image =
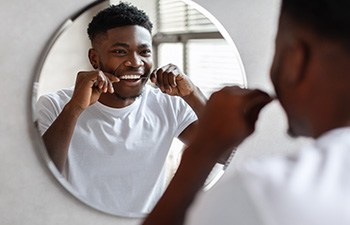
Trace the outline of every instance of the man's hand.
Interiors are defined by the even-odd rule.
[[[162,91],[163,92],[173,96],[176,96],[185,97],[193,93],[196,88],[189,78],[189,77],[182,73],[179,68],[175,65],[171,64],[168,64],[168,65],[155,69],[152,73],[150,78],[151,82],[155,83]]]
[[[273,99],[270,96],[264,92],[259,90],[252,90],[239,88],[237,85],[233,87],[226,87],[212,95],[208,101],[198,128],[198,132],[195,139],[197,143],[204,143],[210,149],[214,151],[210,153],[213,157],[218,157],[228,149],[232,149],[238,145],[255,130],[255,124],[261,109]]]
[[[242,89],[238,87],[226,87],[221,90],[213,94],[207,103],[206,108],[204,109],[202,118],[199,122],[198,131],[194,139],[185,151],[180,164],[174,177],[162,197],[147,218],[144,220],[143,225],[183,224],[187,210],[195,198],[196,193],[201,189],[208,175],[222,153],[236,146],[254,131],[255,123],[261,109],[272,100],[266,93],[258,90],[254,90]]]
[[[46,147],[51,158],[57,167],[59,171],[63,171],[63,169],[67,160],[68,150],[76,123],[81,112],[89,106],[95,103],[99,98],[101,94],[106,92],[113,93],[114,91],[112,84],[114,82],[118,82],[119,79],[110,74],[99,71],[91,71],[87,72],[79,72],[76,79],[76,83],[72,98],[65,106],[62,111],[44,134],[43,137]]]
[[[81,110],[85,110],[89,106],[95,103],[99,98],[101,94],[107,92],[114,93],[112,82],[119,82],[119,79],[111,74],[105,72],[99,71],[90,71],[88,72],[79,72],[77,76],[74,90],[73,95],[70,101],[70,104],[73,105]]]

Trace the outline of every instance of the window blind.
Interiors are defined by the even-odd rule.
[[[179,33],[196,32],[200,32],[217,31],[215,25],[205,16],[197,10],[190,5],[178,0],[158,0],[158,11],[157,22],[158,32],[167,33]]]

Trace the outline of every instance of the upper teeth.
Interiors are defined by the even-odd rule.
[[[119,78],[121,79],[138,79],[142,76],[140,75],[124,75]]]

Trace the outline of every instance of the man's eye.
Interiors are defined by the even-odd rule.
[[[122,49],[114,49],[116,50],[112,50],[111,52],[117,54],[126,54],[126,51]]]
[[[149,49],[144,49],[146,50],[142,50],[141,53],[143,55],[149,55],[153,52]]]

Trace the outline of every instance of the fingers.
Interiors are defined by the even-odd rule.
[[[96,79],[98,79],[95,82],[96,86],[99,90],[100,91],[105,93],[107,90],[107,79],[105,75],[104,75],[102,71],[98,71],[98,74]]]
[[[103,71],[99,70],[96,79],[96,81],[94,81],[94,86],[97,87],[99,92],[104,93],[108,92],[110,93],[114,93],[113,83],[115,82],[119,82],[120,81],[117,77],[112,75],[112,74],[105,72],[101,72]]]
[[[98,71],[89,71],[85,72],[79,72],[77,78],[76,83],[76,87],[79,87],[84,89],[87,88],[86,91],[89,89],[97,93],[105,93],[109,92],[110,93],[114,93],[113,83],[115,82],[119,82],[119,79],[111,74],[106,72]]]
[[[157,85],[161,90],[163,92],[170,93],[174,90],[172,89],[178,86],[177,85],[176,79],[181,73],[177,66],[172,64],[168,64],[168,65],[156,69],[152,72],[151,77],[151,81]]]
[[[273,100],[274,99],[265,92],[261,90],[255,89],[247,89],[236,86],[232,86],[230,87],[226,87],[221,90],[229,92],[233,97],[238,96],[234,98],[241,98],[241,107],[244,113],[244,114],[249,115],[259,113],[260,110],[267,104]]]
[[[71,100],[75,105],[84,110],[89,106],[93,104],[100,98],[101,94],[107,92],[114,93],[114,89],[112,84],[115,82],[119,82],[119,79],[108,73],[100,71],[82,71],[77,74],[77,76],[73,94]]]
[[[165,74],[168,74],[167,85],[171,86],[172,87],[176,87],[177,83],[176,82],[176,78],[180,73],[180,72],[177,66],[173,65],[174,64],[169,64],[168,68],[165,70]]]
[[[221,116],[217,120],[221,119],[225,125],[221,126],[230,126],[232,130],[231,131],[234,137],[233,140],[242,140],[249,135],[255,130],[255,125],[259,114],[263,107],[273,100],[268,94],[260,90],[243,89],[237,86],[232,87],[226,87],[219,91],[213,94],[208,103],[207,102],[207,107],[212,106],[212,111],[215,113],[217,110]],[[236,136],[233,134],[242,134]]]
[[[199,142],[209,147],[207,151],[214,157],[218,158],[228,150],[232,150],[232,148],[236,147],[246,139],[250,135],[254,132],[258,115],[262,108],[273,99],[263,91],[257,90],[244,89],[237,86],[233,87],[226,87],[212,94],[199,121],[199,126],[194,137],[194,141]]]

